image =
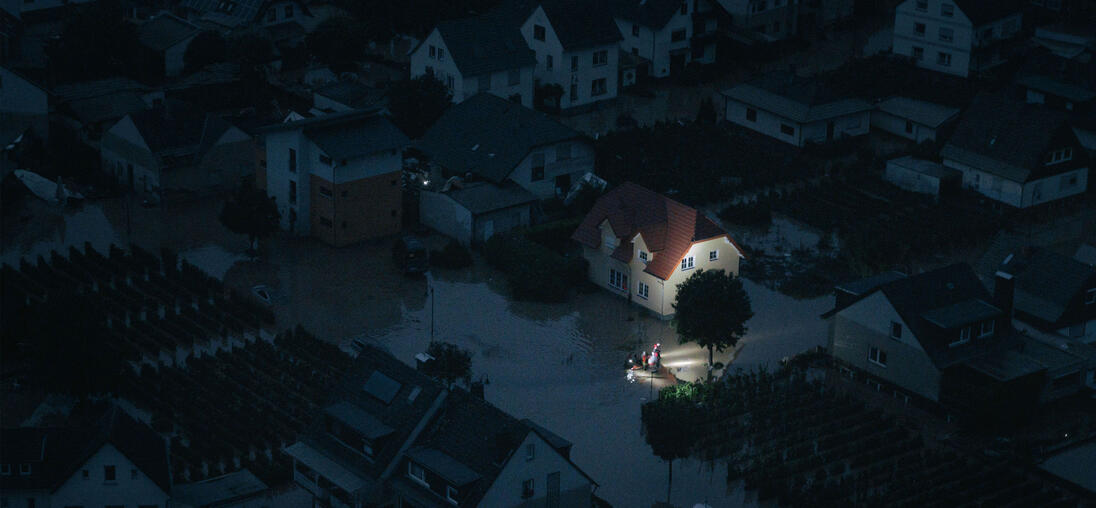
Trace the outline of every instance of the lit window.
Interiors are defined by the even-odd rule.
[[[887,353],[875,347],[871,347],[869,350],[868,361],[882,367],[886,367],[887,361]]]
[[[694,268],[694,257],[690,256],[689,257],[683,258],[681,262],[681,270],[688,270]]]

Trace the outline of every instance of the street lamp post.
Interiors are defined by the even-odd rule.
[[[435,303],[435,292],[433,287],[431,283],[430,288],[431,314],[430,329],[430,339],[432,343],[434,340],[434,325]]]

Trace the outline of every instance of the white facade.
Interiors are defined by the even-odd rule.
[[[997,63],[995,56],[983,56],[979,59],[974,53],[979,48],[1016,35],[1020,29],[1022,13],[1017,13],[976,27],[972,22],[952,0],[906,0],[897,7],[895,16],[893,53],[913,58],[919,67],[964,77],[974,70],[987,67]]]
[[[561,86],[564,92],[560,100],[560,107],[564,109],[612,99],[618,95],[619,52],[615,43],[565,51],[542,7],[538,6],[520,28],[521,33],[528,45],[536,54],[535,81],[540,84],[555,84]],[[543,28],[543,40],[537,38]]]
[[[190,36],[183,40],[168,48],[164,52],[164,68],[165,76],[170,77],[178,76],[182,73],[184,66],[184,55],[190,43],[198,33],[193,34],[195,35]]]
[[[509,175],[510,179],[542,200],[557,197],[565,193],[585,174],[594,172],[595,155],[593,146],[589,141],[576,139],[534,148]],[[534,164],[543,164],[543,177],[534,180]]]
[[[86,462],[50,496],[50,503],[35,506],[62,508],[72,506],[121,506],[127,508],[165,507],[170,496],[149,478],[116,448],[108,442]],[[115,480],[109,481],[105,477],[108,468],[113,468]],[[84,470],[88,474],[85,479]]]
[[[871,110],[865,110],[807,123],[800,123],[752,105],[726,97],[725,119],[734,123],[801,148],[808,142],[821,143],[846,137],[865,135],[870,131],[871,117]]]
[[[919,123],[912,120],[881,111],[877,109],[871,113],[870,124],[872,128],[879,130],[920,143],[924,141],[935,141],[937,136],[937,129],[931,126]]]
[[[962,174],[962,186],[980,193],[990,198],[1017,208],[1025,208],[1083,193],[1087,187],[1088,168],[1082,168],[1026,182],[1018,182],[1006,179],[986,171],[945,158],[942,162],[944,166],[959,170]]]
[[[534,67],[530,66],[491,73],[487,75],[465,76],[458,68],[439,30],[435,28],[417,48],[412,52],[410,60],[410,75],[412,79],[429,74],[446,84],[452,94],[452,102],[457,103],[483,90],[506,99],[519,95],[522,106],[533,107],[533,79]]]
[[[274,198],[280,214],[280,224],[282,229],[304,236],[311,234],[311,183],[313,175],[333,184],[340,184],[383,174],[399,172],[402,166],[402,153],[398,150],[391,150],[344,161],[334,161],[330,164],[320,159],[328,156],[299,129],[268,132],[265,142],[267,166],[266,170],[267,194]]]
[[[478,506],[491,507],[536,506],[545,506],[549,490],[549,483],[558,483],[559,502],[558,506],[589,506],[594,486],[591,481],[535,432],[530,432],[517,450],[510,458],[480,502]],[[532,495],[524,497],[526,484],[532,485]],[[556,480],[549,479],[555,475]]]
[[[651,28],[619,17],[614,19],[624,39],[619,43],[621,49],[649,60],[651,64],[649,75],[653,77],[666,77],[670,75],[672,66],[678,65],[685,66],[690,60],[690,45],[693,34],[692,13],[692,3],[683,1],[683,8],[676,11],[666,25],[660,28]]]

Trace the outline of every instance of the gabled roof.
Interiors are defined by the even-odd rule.
[[[449,50],[450,56],[464,78],[470,78],[496,72],[514,70],[534,66],[536,62],[534,52],[529,48],[518,30],[500,16],[489,13],[478,16],[441,22],[436,27]]]
[[[199,13],[203,20],[229,28],[233,28],[256,20],[269,4],[268,0],[183,0],[181,7],[187,10]],[[298,0],[297,5],[305,15],[311,15],[306,5]]]
[[[269,488],[249,470],[245,468],[237,471],[212,478],[187,484],[177,485],[171,493],[171,498],[176,501],[180,501],[194,507],[222,506],[226,503],[250,498],[260,495]]]
[[[880,111],[930,127],[936,128],[959,115],[959,109],[905,97],[891,97],[881,102],[876,106]]]
[[[327,98],[351,108],[360,109],[372,107],[384,101],[384,91],[356,81],[338,80],[324,85],[314,90],[314,94]]]
[[[800,123],[805,123],[829,119],[872,109],[871,104],[860,98],[851,96],[828,87],[821,78],[801,78],[790,72],[784,71],[774,71],[749,82],[740,84],[722,92],[724,96],[756,107]]]
[[[975,26],[991,22],[1022,11],[1022,3],[1016,0],[954,0],[959,8]]]
[[[611,257],[626,262],[630,261],[635,250],[632,240],[637,234],[641,235],[648,249],[655,254],[644,271],[666,281],[671,275],[694,242],[725,236],[744,257],[742,249],[735,244],[726,231],[698,211],[631,182],[625,182],[600,197],[573,234],[572,239],[590,248],[600,248],[602,238],[600,225],[606,221],[621,241]]]
[[[63,107],[70,111],[74,118],[85,124],[90,124],[119,119],[129,114],[150,109],[148,105],[137,93],[129,91],[121,91],[115,93],[73,100],[66,103]]]
[[[1070,304],[1075,302],[1096,281],[1096,270],[1073,258],[1042,248],[1032,248],[1025,251],[1015,252],[1000,266],[1000,270],[1014,275],[1014,308],[1018,311],[1031,315],[1048,323],[1059,323],[1070,309]]]
[[[430,157],[432,161],[459,175],[470,172],[495,183],[501,183],[506,180],[517,165],[536,147],[584,137],[581,133],[565,126],[544,114],[488,93],[480,93],[450,107],[423,136],[416,146]]]
[[[513,27],[519,28],[539,6],[543,8],[556,35],[565,51],[569,51],[616,43],[623,39],[614,20],[609,0],[508,0],[496,8]]]
[[[138,26],[137,31],[138,39],[143,46],[157,51],[164,51],[181,42],[199,33],[200,29],[191,23],[166,12],[160,14]]]
[[[399,150],[408,145],[409,139],[383,115],[380,109],[373,108],[318,116],[302,120],[278,123],[261,128],[258,132],[273,132],[291,130],[302,130],[307,137],[329,156],[336,160],[345,160],[389,150]]]
[[[1041,106],[1028,104],[1011,99],[1001,93],[984,93],[978,95],[960,119],[951,138],[941,151],[940,156],[1002,177],[1015,182],[1025,182],[1053,174],[1058,168],[1073,169],[1068,165],[1045,166],[1043,157],[1055,137],[1068,130],[1068,114]]]
[[[121,92],[128,92],[143,93],[149,91],[149,87],[128,78],[119,77],[72,83],[55,86],[50,93],[62,104],[70,101],[113,94]]]
[[[986,319],[1000,311],[986,302],[992,301],[991,296],[982,285],[969,265],[961,263],[886,283],[879,288],[897,312],[938,368],[943,368],[957,359],[947,345],[955,339],[943,333],[940,326],[931,322],[929,318],[934,317],[946,320],[945,326],[949,328]],[[990,309],[997,311],[987,313]]]
[[[614,16],[657,30],[663,28],[680,8],[681,2],[677,0],[610,0]]]
[[[961,173],[957,170],[942,165],[932,161],[916,158],[909,155],[887,161],[887,165],[893,165],[918,173],[928,176],[940,179],[955,178],[961,178]]]
[[[129,116],[152,153],[164,157],[201,157],[232,126],[215,115],[206,113],[184,102],[168,99],[157,107],[133,113]]]
[[[16,490],[47,489],[51,492],[59,487],[107,443],[113,446],[166,493],[172,492],[166,441],[146,425],[138,422],[112,404],[94,425],[68,428],[23,428],[3,430],[0,442],[0,456],[5,464],[31,463],[31,475],[0,476],[0,491]]]
[[[455,188],[445,193],[452,199],[468,210],[473,215],[479,215],[505,209],[537,202],[537,197],[517,184],[509,181],[500,184],[496,184],[489,182],[482,182],[468,183],[459,188]]]

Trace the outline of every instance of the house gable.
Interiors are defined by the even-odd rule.
[[[149,152],[152,151],[137,128],[130,115],[126,115],[113,126],[108,132],[119,138],[128,142],[132,145]]]
[[[94,499],[107,505],[152,504],[164,505],[169,495],[145,474],[141,469],[112,444],[106,443],[86,461],[78,467],[74,473],[52,493],[52,504],[56,506],[76,506],[88,499]],[[104,480],[105,468],[114,466],[115,481],[111,482]],[[88,470],[88,478],[83,477],[83,470]]]
[[[549,475],[558,474],[560,506],[585,506],[589,505],[594,483],[589,477],[555,449],[535,431],[530,431],[526,435],[521,444],[509,458],[480,502],[479,506],[516,506],[524,503],[531,504],[547,497]],[[523,497],[524,484],[532,479],[532,496]],[[532,446],[532,459],[529,458],[529,446]]]
[[[858,324],[877,333],[885,335],[898,342],[924,352],[923,348],[911,329],[898,313],[891,303],[881,291],[875,291],[873,294],[842,310],[837,313],[839,317]],[[901,327],[901,337],[896,339],[892,337],[891,323],[898,323]]]

